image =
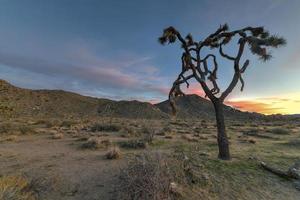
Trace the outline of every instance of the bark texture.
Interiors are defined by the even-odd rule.
[[[218,157],[223,160],[230,160],[230,154],[228,137],[227,137],[225,124],[223,110],[223,104],[219,102],[213,102],[214,104],[215,111],[216,115],[217,133],[217,139],[218,143],[219,153]]]

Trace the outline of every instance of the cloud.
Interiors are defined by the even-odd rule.
[[[140,57],[136,59],[131,58],[123,62],[118,62],[102,60],[87,51],[79,50],[75,55],[66,58],[73,58],[72,62],[60,62],[50,61],[38,58],[34,58],[26,56],[12,55],[0,53],[0,63],[15,69],[24,70],[46,76],[51,79],[63,79],[67,82],[76,82],[76,87],[68,85],[67,87],[61,86],[65,89],[87,94],[85,90],[92,91],[99,91],[94,94],[108,93],[106,95],[119,93],[127,98],[133,95],[140,94],[140,96],[144,96],[146,94],[166,95],[169,87],[162,85],[162,80],[165,78],[158,76],[158,68],[145,62],[149,61],[149,57]],[[129,65],[140,65],[140,67],[133,67]]]

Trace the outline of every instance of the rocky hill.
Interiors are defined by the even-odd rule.
[[[75,93],[58,90],[32,90],[19,88],[14,86],[3,80],[0,80],[0,115],[3,117],[63,117],[93,116],[114,117],[137,118],[152,118],[159,119],[168,117],[168,114],[162,112],[150,103],[134,101],[115,101],[84,96]]]
[[[98,99],[84,96],[77,94],[60,90],[34,90],[24,89],[13,86],[5,81],[1,80],[0,83],[0,110],[1,116],[15,117],[26,116],[33,116],[40,117],[44,116],[55,117],[59,117],[77,115],[96,115],[97,113]]]
[[[58,90],[34,90],[19,88],[14,86],[3,80],[0,80],[0,113],[1,117],[8,117],[10,118],[17,117],[77,117],[94,116],[113,117],[136,118],[158,119],[169,118],[171,115],[171,109],[168,101],[166,101],[153,105],[149,103],[136,101],[115,101],[107,99],[102,99],[84,96],[75,93]],[[199,119],[204,118],[214,118],[214,112],[212,104],[207,100],[196,95],[186,95],[188,96],[178,98],[176,102],[178,109],[177,117],[182,118],[195,118]],[[262,116],[261,114],[242,112],[225,105],[224,111],[227,118],[256,118]]]
[[[177,112],[177,117],[182,118],[199,118],[197,119],[206,118],[213,118],[215,117],[214,110],[212,103],[208,100],[201,97],[197,95],[185,95],[187,96],[178,97],[175,102],[176,102]],[[226,118],[233,118],[237,119],[240,118],[244,119],[259,118],[264,116],[264,115],[256,113],[243,112],[239,110],[233,108],[229,106],[224,106],[224,114]],[[155,105],[162,111],[171,115],[172,111],[168,100],[159,103]]]

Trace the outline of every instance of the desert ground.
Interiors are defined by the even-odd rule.
[[[261,167],[260,162],[264,162],[278,169],[286,170],[300,158],[300,121],[257,121],[253,120],[245,121],[227,121],[227,130],[230,140],[232,158],[229,162],[217,159],[218,145],[217,147],[215,122],[208,120],[184,120],[180,119],[144,120],[117,118],[101,118],[71,119],[65,120],[54,118],[39,119],[29,118],[15,118],[1,121],[0,154],[0,199],[47,199],[52,200],[66,199],[87,200],[122,199],[249,199],[288,199],[295,200],[300,198],[300,183],[296,180],[285,179],[267,171]]]

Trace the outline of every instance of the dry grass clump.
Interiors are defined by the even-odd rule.
[[[13,123],[5,122],[0,124],[0,134],[16,134],[14,133],[29,134],[36,133],[35,128],[30,125],[22,123],[24,122],[18,123]]]
[[[121,156],[122,155],[120,149],[118,147],[114,147],[110,149],[105,155],[106,158],[109,159],[119,159]]]
[[[154,141],[153,140],[156,133],[156,129],[153,127],[149,126],[145,126],[142,128],[142,132],[144,136],[144,140],[148,143],[150,144]]]
[[[85,143],[83,143],[81,147],[87,149],[97,149],[107,147],[110,145],[111,145],[111,141],[107,139],[103,140],[99,138],[95,137],[93,137],[89,138]]]
[[[0,199],[3,200],[34,200],[36,199],[33,194],[30,190],[30,184],[24,177],[18,176],[2,176],[4,177],[0,177]]]
[[[198,139],[190,135],[182,135],[181,138],[190,142],[198,142]]]
[[[124,126],[123,126],[121,131],[123,132],[121,136],[124,137],[128,137],[137,136],[136,132],[135,131],[132,127],[126,125]]]
[[[5,140],[8,141],[13,142],[18,140],[18,136],[16,135],[10,135],[6,137]]]
[[[54,126],[56,125],[54,124],[59,124],[57,122],[55,123],[54,121],[43,119],[39,119],[41,120],[37,120],[33,125],[42,125],[46,127],[44,128],[50,128]]]
[[[154,154],[146,153],[139,156],[135,157],[121,173],[120,178],[120,184],[118,187],[118,199],[129,200],[135,199],[152,200],[165,200],[172,199],[172,194],[170,189],[172,181],[171,180],[171,175],[167,164],[162,157],[161,154]]]
[[[61,133],[55,133],[52,135],[52,139],[61,139],[65,136]]]
[[[208,139],[207,136],[202,135],[197,133],[193,134],[193,136],[199,138],[200,139],[207,140]]]

